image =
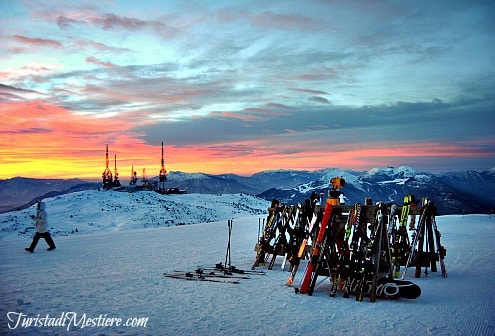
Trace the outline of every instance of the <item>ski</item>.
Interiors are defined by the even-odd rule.
[[[300,287],[301,288],[297,291],[303,294],[307,294],[312,282],[313,274],[315,268],[320,256],[323,241],[324,241],[326,230],[332,214],[333,207],[331,203],[327,201],[325,207],[324,214],[315,244],[311,258],[307,265],[303,279]]]
[[[362,205],[359,203],[354,204],[354,210],[351,211],[349,215],[350,221],[351,226],[352,236],[349,246],[349,250],[348,265],[346,277],[343,287],[344,291],[344,298],[349,298],[350,290],[350,281],[356,276],[357,272],[356,268],[360,258],[358,258],[359,251],[359,241],[362,234],[361,233],[360,221]]]
[[[220,283],[239,284],[239,280],[232,280],[228,279],[216,278],[201,276],[196,275],[190,272],[185,272],[187,273],[163,273],[163,277],[164,276],[168,278],[181,279],[189,281],[203,281]]]
[[[444,246],[441,245],[441,240],[440,242],[441,235],[438,229],[435,218],[434,216],[432,219],[433,230],[434,228],[436,239],[437,251],[440,263],[441,269],[442,277],[446,278],[447,277],[447,273],[445,265],[446,250]]]
[[[292,218],[292,220],[289,220],[289,225],[287,226],[287,230],[290,236],[289,242],[286,244],[284,256],[281,267],[281,270],[284,271],[287,260],[292,259],[294,252],[293,246],[297,241],[298,235],[300,230],[301,222],[301,211],[302,207],[300,203],[297,204],[297,209],[295,214]],[[293,224],[292,226],[290,225],[291,221]]]
[[[206,270],[221,271],[227,274],[231,274],[234,273],[238,274],[259,275],[265,275],[265,271],[257,270],[248,270],[240,269],[234,266],[230,266],[230,268],[225,267],[221,261],[220,263],[216,263],[214,267],[203,267],[200,269]]]
[[[393,242],[393,238],[395,238],[396,228],[397,207],[397,204],[393,203],[392,203],[390,207],[390,218],[387,232],[390,237],[393,237],[392,240]]]
[[[273,198],[271,206],[268,210],[269,214],[267,220],[267,222],[263,230],[262,234],[259,238],[258,242],[256,259],[251,268],[253,270],[258,267],[260,263],[264,263],[266,258],[267,258],[266,254],[270,247],[270,242],[273,237],[275,232],[273,224],[279,216],[279,213],[281,208],[279,205],[279,201]]]
[[[290,221],[293,216],[294,210],[294,206],[290,206],[287,211],[283,211],[276,224],[274,230],[278,231],[278,234],[273,245],[272,254],[272,258],[268,266],[268,270],[272,270],[277,257],[282,251],[286,250],[287,244],[286,232],[287,232],[290,226]]]
[[[400,279],[404,280],[408,268],[413,259],[413,255],[415,254],[419,239],[423,239],[424,229],[427,213],[429,210],[429,201],[426,201],[422,208],[421,213],[418,224],[413,234],[413,238],[407,261],[404,270]],[[421,253],[416,253],[415,259],[419,260]]]
[[[358,213],[354,233],[357,237],[354,244],[352,258],[355,276],[358,277],[358,290],[356,294],[356,301],[362,301],[365,293],[364,286],[365,288],[366,276],[370,269],[370,263],[368,259],[368,247],[371,241],[367,234],[366,224],[361,217],[362,213],[362,205],[358,204]],[[354,235],[353,238],[354,241]]]
[[[375,221],[375,233],[373,236],[374,240],[373,247],[373,268],[371,288],[370,295],[370,302],[375,302],[378,282],[378,277],[380,270],[380,263],[382,255],[382,243],[384,231],[386,235],[385,226],[387,209],[387,205],[381,202],[377,206],[377,211]]]
[[[333,209],[325,229],[323,241],[320,246],[320,251],[313,270],[313,274],[307,293],[310,297],[313,293],[316,286],[317,277],[323,272],[319,269],[323,267],[323,261],[324,259],[328,272],[328,276],[333,284],[334,276],[336,276],[335,267],[331,267],[337,264],[335,257],[335,244],[333,232],[333,228],[336,215]]]
[[[174,270],[174,273],[169,273],[172,274],[184,274],[198,276],[198,277],[213,278],[235,279],[250,279],[250,277],[241,275],[237,275],[221,273],[217,273],[214,271],[206,271],[202,269],[198,268],[193,272],[177,270]]]
[[[318,214],[314,213],[313,214],[313,215],[304,239],[303,240],[299,248],[297,255],[292,257],[290,261],[292,267],[290,276],[289,277],[286,283],[287,287],[288,286],[292,285],[299,266],[300,262],[302,258],[308,242],[308,240],[312,235],[314,226],[317,221]]]

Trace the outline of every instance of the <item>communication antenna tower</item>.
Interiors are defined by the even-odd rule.
[[[161,169],[159,173],[159,181],[161,185],[161,190],[163,193],[164,189],[164,184],[166,181],[167,180],[166,175],[167,172],[166,172],[164,160],[164,144],[162,141],[162,150],[161,165]]]
[[[117,164],[116,165],[117,159],[116,161],[116,156],[115,154],[114,161],[114,181],[113,185],[116,187],[120,187],[121,185],[121,184],[118,177]]]
[[[134,171],[133,165],[132,164],[131,173],[130,185],[135,185],[137,181],[137,173],[138,172]]]
[[[106,146],[106,166],[104,171],[102,174],[102,181],[103,187],[104,189],[108,189],[112,188],[113,184],[112,172],[111,171],[109,168],[108,148],[108,143]]]

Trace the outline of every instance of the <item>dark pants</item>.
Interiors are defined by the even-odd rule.
[[[55,245],[53,240],[49,232],[46,232],[42,233],[36,232],[30,247],[29,249],[33,252],[40,238],[44,238],[47,243],[51,249],[55,249]]]

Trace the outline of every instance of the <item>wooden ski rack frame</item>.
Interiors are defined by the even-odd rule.
[[[362,216],[366,216],[362,218],[367,222],[373,222],[375,215],[376,205],[362,205]],[[354,209],[354,205],[335,205],[334,208],[335,209],[341,210],[342,213],[343,214],[336,219],[341,219],[345,221],[347,217],[343,215],[347,213]],[[409,215],[421,215],[421,207],[417,206],[411,206],[410,209]],[[317,205],[315,209],[316,212],[324,212],[324,205]],[[402,210],[402,206],[397,206],[396,214],[400,214]],[[390,206],[388,210],[390,211]]]

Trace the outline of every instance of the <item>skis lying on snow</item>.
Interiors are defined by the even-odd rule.
[[[251,270],[246,270],[240,269],[234,266],[226,266],[221,262],[216,264],[215,263],[215,267],[208,267],[202,268],[200,269],[207,270],[220,271],[227,275],[235,273],[236,274],[260,275],[265,275],[265,271]]]
[[[189,280],[218,282],[231,283],[235,284],[239,283],[239,279],[251,279],[247,276],[227,274],[222,272],[223,273],[219,273],[214,271],[205,271],[204,269],[198,268],[193,272],[177,271],[177,270],[172,273],[162,273],[166,277],[175,278]]]
[[[225,278],[225,276],[199,274],[192,272],[176,272],[174,273],[163,273],[163,276],[170,278],[181,279],[191,281],[203,281],[223,283],[238,284],[240,279]]]
[[[230,274],[223,273],[223,272],[219,273],[215,271],[202,269],[203,268],[199,268],[194,271],[195,274],[199,276],[210,277],[228,278],[247,279],[251,279],[246,275],[235,275],[230,273]],[[178,270],[174,270],[174,272],[183,273],[193,273],[191,272],[186,272]]]
[[[255,271],[238,269],[234,266],[226,267],[221,262],[212,267],[208,268],[197,268],[194,272],[186,271],[181,271],[177,270],[171,273],[163,273],[163,276],[171,278],[181,279],[195,281],[205,281],[238,284],[240,279],[250,279],[249,275],[264,275],[264,271]]]

